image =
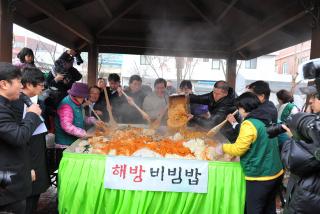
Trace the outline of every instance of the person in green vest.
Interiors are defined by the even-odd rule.
[[[93,117],[85,117],[82,103],[83,105],[84,99],[88,97],[88,88],[87,84],[81,83],[73,83],[73,84],[70,90],[68,90],[68,95],[62,100],[58,106],[57,111],[57,116],[55,119],[55,129],[56,127],[55,140],[57,145],[62,147],[62,148],[70,145],[79,138],[87,137],[92,136],[92,133],[87,132],[85,129],[85,123],[90,124],[102,125],[103,121],[98,121]]]
[[[246,181],[246,213],[249,214],[276,213],[276,205],[275,198],[281,183],[284,171],[281,162],[277,138],[270,139],[266,131],[266,125],[271,121],[267,114],[258,115],[249,113],[258,108],[261,103],[256,95],[251,92],[245,92],[236,99],[236,105],[241,115],[244,119],[241,124],[238,138],[234,144],[224,144],[216,147],[216,151],[217,155],[221,155],[224,153],[234,156],[240,156],[240,162],[244,172]]]
[[[276,94],[279,104],[277,107],[278,111],[278,121],[285,122],[289,116],[297,113],[300,111],[298,107],[294,104],[294,99],[292,95],[289,91],[283,89],[279,91]]]

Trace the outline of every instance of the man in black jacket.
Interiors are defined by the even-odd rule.
[[[46,145],[45,136],[47,132],[46,127],[43,122],[37,129],[30,139],[28,144],[28,148],[30,168],[32,181],[32,190],[31,195],[28,196],[26,200],[26,214],[31,214],[36,212],[38,202],[41,193],[45,192],[49,186],[49,176],[47,168],[46,151]],[[37,97],[42,91],[44,87],[44,81],[45,81],[43,73],[39,69],[35,68],[24,68],[22,71],[22,75],[21,82],[23,86],[22,90],[23,94],[21,94],[19,99],[15,101],[11,102],[11,106],[16,113],[18,119],[22,121],[24,114],[24,110],[25,104],[24,104],[22,96],[26,96],[32,99],[32,102],[38,103],[43,109],[44,105],[38,101]]]
[[[135,124],[144,123],[145,121],[141,115],[136,108],[135,108],[129,104],[127,99],[124,95],[120,93],[119,96],[120,101],[120,105],[118,106],[112,107],[114,108],[118,108],[118,112],[119,120],[118,122],[123,123],[131,123]],[[129,86],[128,88],[123,90],[126,94],[134,100],[135,104],[142,108],[143,102],[146,95],[142,90],[142,78],[138,75],[132,75],[129,80]]]
[[[227,115],[233,113],[236,109],[235,105],[235,101],[236,95],[233,89],[224,81],[220,80],[215,83],[213,91],[209,93],[202,95],[195,95],[191,94],[189,95],[190,103],[196,103],[206,105],[208,105],[208,109],[211,115],[210,119],[207,119],[196,117],[192,120],[197,124],[202,127],[208,129],[212,128],[220,123],[226,119]],[[231,142],[235,142],[238,135],[238,130],[232,128],[231,124],[228,123],[221,129],[221,133]]]
[[[269,98],[271,91],[268,83],[264,81],[260,80],[259,80],[250,84],[247,88],[247,90],[253,93],[257,96],[261,103],[258,108],[257,108],[250,112],[248,116],[248,118],[252,117],[253,118],[258,118],[263,121],[266,125],[270,124],[277,123],[277,110],[273,102],[269,101]],[[227,118],[230,123],[237,129],[240,126],[237,121],[233,115],[229,114]]]
[[[121,89],[121,85],[120,76],[116,73],[110,73],[108,77],[108,82],[109,86],[107,86],[106,81],[103,77],[99,78],[98,79],[96,86],[100,89],[100,95],[99,99],[96,103],[100,106],[106,106],[106,103],[104,89],[106,89],[110,103],[112,107],[112,112],[113,116],[116,121],[119,121],[120,113],[121,115],[119,108],[121,106],[122,100],[119,96],[118,90]],[[109,121],[109,115],[107,112],[106,117],[106,121]]]
[[[0,62],[0,170],[1,174],[11,175],[0,181],[0,212],[25,213],[26,198],[31,192],[31,175],[28,164],[27,151],[27,143],[35,130],[42,122],[39,116],[41,114],[41,110],[38,104],[33,104],[27,109],[25,117],[23,120],[19,121],[11,107],[10,102],[19,98],[21,86],[20,77],[21,77],[21,73],[19,69],[8,63]]]
[[[248,86],[248,91],[252,92],[257,95],[261,103],[261,104],[257,109],[250,113],[253,118],[255,114],[260,115],[265,114],[263,115],[268,115],[269,121],[267,122],[277,123],[277,110],[273,102],[269,101],[269,98],[271,91],[268,83],[264,81],[260,80],[259,80],[252,83]]]

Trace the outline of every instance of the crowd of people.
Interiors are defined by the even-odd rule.
[[[215,83],[211,92],[201,95],[194,94],[191,80],[183,80],[177,90],[173,87],[172,82],[161,78],[156,79],[154,83],[154,90],[144,85],[142,78],[138,75],[131,75],[128,87],[122,87],[119,75],[115,73],[109,74],[107,81],[103,78],[99,78],[96,85],[91,86],[78,82],[82,77],[79,71],[73,67],[74,57],[80,53],[72,49],[65,52],[54,62],[54,67],[47,77],[35,66],[33,51],[24,47],[18,55],[20,62],[14,65],[0,62],[0,199],[0,212],[5,211],[16,213],[33,213],[37,208],[37,204],[40,196],[49,186],[49,178],[46,160],[46,151],[45,137],[48,132],[55,133],[55,144],[60,153],[58,159],[61,159],[61,152],[79,138],[92,136],[91,126],[101,126],[111,119],[107,107],[107,100],[110,101],[112,115],[117,123],[146,123],[157,119],[161,115],[165,115],[162,119],[162,124],[166,123],[166,112],[169,101],[169,96],[175,93],[186,96],[190,104],[190,112],[193,116],[187,124],[207,131],[225,120],[230,121],[220,131],[230,142],[216,147],[216,155],[228,154],[240,157],[240,162],[244,172],[246,181],[246,213],[275,213],[276,209],[275,201],[286,167],[298,177],[292,180],[287,199],[287,209],[293,213],[303,210],[320,210],[318,202],[320,198],[319,159],[309,154],[304,163],[307,169],[312,158],[312,169],[301,170],[301,165],[295,170],[296,165],[292,166],[290,151],[292,132],[283,124],[283,128],[288,131],[271,138],[268,134],[267,127],[280,122],[285,122],[293,115],[297,114],[301,110],[294,104],[293,96],[289,91],[281,90],[277,93],[279,104],[277,108],[269,99],[271,91],[267,82],[261,80],[254,82],[247,86],[247,91],[238,97],[235,92],[226,81],[220,80]],[[320,114],[320,99],[319,92],[315,86],[309,86],[307,93],[311,97],[310,104],[313,113]],[[142,115],[134,105],[136,105],[147,113]],[[311,176],[305,183],[301,183],[306,176]],[[281,160],[281,149],[284,155]]]

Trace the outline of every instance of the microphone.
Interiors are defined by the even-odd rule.
[[[21,92],[20,96],[22,100],[27,106],[28,107],[29,107],[33,104],[31,100],[27,95],[22,92]]]
[[[24,103],[25,105],[26,103],[27,107],[30,107],[33,103],[30,98],[31,97],[29,97],[25,94],[22,92],[21,92],[20,96],[22,100]],[[42,121],[44,121],[43,117],[40,115],[39,116]]]

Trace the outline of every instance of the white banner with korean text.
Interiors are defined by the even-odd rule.
[[[208,161],[175,159],[155,158],[128,157],[119,156],[108,156],[106,159],[105,174],[105,188],[113,189],[132,190],[166,191],[175,192],[186,192],[207,193],[208,177]]]

